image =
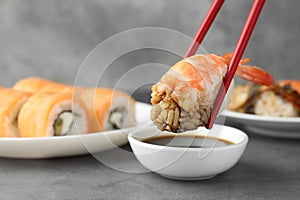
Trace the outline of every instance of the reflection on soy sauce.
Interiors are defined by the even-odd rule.
[[[161,136],[158,136],[145,139],[143,142],[151,144],[164,146],[175,147],[179,147],[184,148],[182,147],[195,148],[203,148],[218,147],[222,147],[234,144],[234,142],[220,138],[211,137],[207,136],[184,135],[183,135],[165,135]]]

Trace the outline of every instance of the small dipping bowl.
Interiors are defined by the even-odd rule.
[[[170,132],[158,130],[155,126],[141,128],[134,131],[128,135],[128,139],[134,153],[139,162],[147,169],[168,178],[184,180],[198,180],[211,178],[218,174],[226,171],[233,167],[238,162],[244,151],[248,142],[248,136],[241,130],[227,126],[219,125],[214,125],[212,129],[208,130],[202,127],[196,130],[175,134]]]

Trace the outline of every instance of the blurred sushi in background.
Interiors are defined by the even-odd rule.
[[[127,93],[110,88],[100,88],[74,87],[38,77],[30,77],[18,81],[13,88],[0,88],[0,137],[42,137],[61,136],[90,133],[94,133],[132,127],[136,124],[135,107],[135,100]]]
[[[20,133],[18,127],[18,116],[21,109],[31,95],[31,93],[13,90],[12,89],[8,89],[0,88],[0,100],[1,98],[0,105],[0,137],[19,137]]]
[[[251,83],[237,86],[234,90],[228,108],[229,110],[244,113],[260,115],[266,116],[285,117],[300,117],[300,81],[296,80],[282,80],[270,86],[264,86],[256,84]]]

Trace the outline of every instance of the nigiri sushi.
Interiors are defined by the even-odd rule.
[[[287,85],[291,86],[290,87],[298,92],[299,95],[300,93],[300,80],[279,80],[277,83],[282,86]]]
[[[166,72],[159,81],[158,83],[152,86],[151,102],[153,105],[151,112],[151,119],[156,126],[162,130],[167,130],[173,132],[181,132],[198,128],[200,126],[205,126],[208,122],[215,99],[224,77],[226,74],[232,55],[233,54],[227,54],[223,56],[220,56],[212,54],[199,54],[182,60],[177,63]],[[258,67],[243,65],[251,60],[249,59],[245,59],[241,61],[237,71],[237,74],[243,78],[260,84],[270,85],[274,82],[272,76]]]
[[[18,122],[18,116],[21,109],[24,104],[28,99],[31,95],[30,93],[12,90],[13,89],[2,89],[0,92],[0,137],[19,137],[19,130],[17,126]]]
[[[287,117],[300,117],[300,93],[298,92],[300,88],[297,88],[297,81],[279,81],[278,83],[270,86],[265,86],[254,84],[250,84],[240,85],[235,88],[229,104],[228,109],[233,111],[251,114],[263,115],[264,116]]]
[[[18,125],[20,132],[20,137],[36,137],[59,136],[80,134],[89,132],[89,122],[85,106],[81,100],[74,98],[72,94],[67,92],[55,93],[44,92],[40,92],[35,94],[29,98],[27,102],[23,106],[19,114]]]
[[[103,88],[91,88],[82,91],[80,95],[80,99],[84,102],[87,107],[90,119],[92,124],[91,131],[94,132],[113,130],[118,129],[125,128],[133,126],[136,122],[135,115],[135,103],[134,99],[127,94],[123,92],[115,90]]]

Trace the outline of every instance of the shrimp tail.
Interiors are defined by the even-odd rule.
[[[236,72],[236,73],[238,76],[248,81],[250,81],[254,83],[262,85],[266,85],[268,86],[274,84],[274,79],[272,75],[264,70],[256,66],[246,65],[244,65],[252,61],[251,60],[250,58],[245,58],[240,61],[237,71]],[[233,55],[233,53],[229,53],[222,56],[226,63],[229,65]]]

